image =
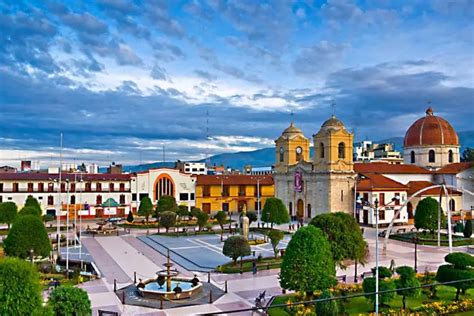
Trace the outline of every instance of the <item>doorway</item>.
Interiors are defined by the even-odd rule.
[[[302,199],[299,199],[297,202],[297,217],[300,219],[304,217],[304,203]]]

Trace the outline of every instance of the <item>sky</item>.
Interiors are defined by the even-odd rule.
[[[0,164],[18,166],[20,158],[40,161],[41,165],[53,165],[58,159],[61,133],[63,133],[63,158],[70,162],[95,162],[105,166],[113,161],[126,164],[162,161],[164,146],[167,160],[195,160],[218,153],[244,151],[273,146],[275,140],[292,120],[309,137],[318,131],[322,123],[334,113],[359,140],[403,136],[407,128],[424,113],[430,101],[436,114],[448,119],[457,131],[473,130],[474,105],[474,0],[416,0],[240,1],[198,0],[162,1],[148,0],[40,1],[0,0]]]

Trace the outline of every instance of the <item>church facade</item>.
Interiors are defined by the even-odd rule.
[[[313,137],[314,155],[310,158],[310,141],[292,122],[276,141],[274,180],[276,197],[280,198],[288,209],[291,216],[299,220],[307,220],[323,213],[343,211],[341,212],[354,213],[354,188],[356,176],[353,161],[353,134],[347,131],[343,123],[333,116],[323,123],[320,129]]]

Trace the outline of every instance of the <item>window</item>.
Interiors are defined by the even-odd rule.
[[[148,193],[140,193],[139,195],[139,199],[140,201],[144,198],[148,196]]]
[[[244,206],[247,210],[247,205],[246,201],[238,201],[238,212],[242,212],[244,208]]]
[[[38,192],[44,192],[44,183],[38,183]]]
[[[70,204],[75,204],[76,202],[76,198],[73,194],[70,199]]]
[[[400,193],[395,193],[395,200],[394,204],[396,205],[400,205]]]
[[[363,193],[363,202],[366,203],[369,201],[369,194],[367,193]]]
[[[456,200],[452,199],[449,201],[449,208],[451,212],[454,212],[455,210],[455,201]]]
[[[340,159],[344,159],[345,157],[345,145],[342,141],[340,144],[339,142],[338,149],[338,158]]]
[[[415,157],[415,153],[416,152],[412,151],[410,153],[410,163],[414,164],[416,161]]]
[[[255,185],[254,190],[254,196],[257,197],[259,196],[259,191],[258,193],[259,189],[259,186],[257,185]]]
[[[284,162],[284,148],[282,147],[280,147],[279,152],[279,160],[280,162]]]
[[[289,214],[292,215],[293,215],[293,206],[292,208],[293,205],[291,201],[289,204]]]
[[[261,201],[257,202],[255,202],[254,204],[254,208],[255,210],[259,210],[263,209],[261,207]]]
[[[320,143],[320,158],[324,158],[325,156],[325,151],[324,144],[322,143]]]
[[[3,192],[3,183],[0,183],[0,192]]]
[[[61,183],[61,192],[66,192],[66,183],[62,182]]]
[[[188,199],[189,194],[187,193],[180,193],[179,196],[179,200],[182,201],[187,201]]]
[[[245,196],[246,194],[246,186],[244,185],[239,185],[239,191],[238,195],[241,196]]]
[[[345,201],[344,200],[344,193],[342,189],[340,192],[341,195],[340,196],[341,202]]]
[[[209,197],[210,195],[210,186],[207,186],[207,185],[203,187],[203,197]]]
[[[54,190],[54,183],[48,183],[48,192],[53,192]]]
[[[70,186],[70,192],[75,192],[76,188],[76,184],[75,183],[71,183]]]
[[[119,198],[119,203],[123,205],[124,204],[126,203],[125,195],[123,194],[121,194]]]
[[[385,220],[385,212],[386,211],[382,210],[377,211],[379,212],[379,220]]]
[[[380,193],[379,196],[379,207],[384,207],[385,205],[385,195],[384,193]]]
[[[228,197],[230,195],[229,190],[230,192],[230,188],[229,185],[224,185],[223,188],[222,196]]]
[[[296,161],[301,161],[303,156],[303,150],[299,145],[296,149]]]
[[[125,192],[125,183],[120,183],[120,187],[119,188],[120,192]]]
[[[132,193],[131,199],[133,200],[131,201],[136,201],[137,195],[136,193]]]
[[[110,192],[114,192],[115,188],[114,187],[114,183],[109,183],[109,190]]]
[[[311,204],[308,204],[307,207],[307,217],[310,218],[311,218]]]
[[[203,202],[202,207],[203,212],[210,213],[211,211],[211,204],[209,203],[204,203]]]
[[[3,201],[3,196],[0,195],[0,203],[4,202]]]
[[[96,204],[98,205],[102,204],[102,196],[101,195],[97,195],[96,200]]]
[[[190,200],[195,200],[195,193],[190,193]]]
[[[92,186],[90,182],[87,182],[85,185],[85,191],[87,192],[91,192],[92,190],[91,188]]]
[[[228,212],[229,210],[229,203],[222,203],[222,209],[224,212]]]
[[[98,192],[102,191],[102,184],[100,183],[96,183],[96,191]]]
[[[18,192],[19,190],[19,184],[17,183],[13,183],[12,191],[14,192]]]
[[[449,150],[448,155],[448,159],[449,163],[452,163],[453,161],[453,151],[451,150]]]
[[[34,186],[34,184],[32,183],[28,183],[27,188],[28,186],[28,192],[33,192]]]
[[[435,161],[435,152],[434,150],[430,150],[429,153],[429,163],[434,163]]]

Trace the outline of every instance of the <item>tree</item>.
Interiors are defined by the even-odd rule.
[[[87,292],[82,289],[70,286],[59,286],[53,290],[49,298],[48,304],[53,310],[55,315],[59,316],[74,315],[91,315],[91,303],[88,297]]]
[[[474,148],[467,147],[467,149],[466,147],[462,153],[461,158],[462,163],[463,162],[473,162],[474,160]]]
[[[389,278],[393,275],[389,268],[385,267],[379,267],[379,292],[392,290],[396,290],[396,284]],[[366,293],[365,297],[370,301],[374,302],[374,311],[375,309],[375,295],[370,293],[374,293],[376,289],[376,277],[370,277],[363,280],[363,289],[364,293]],[[379,300],[382,305],[387,305],[395,296],[395,291],[391,292],[379,293]],[[376,269],[373,267],[372,271],[375,276],[376,273]]]
[[[30,257],[30,250],[33,250],[33,254],[38,256],[47,257],[51,250],[51,243],[44,225],[41,221],[39,217],[32,215],[27,215],[23,216],[19,216],[15,221],[7,237],[4,241],[4,249],[6,254],[10,256],[16,256],[24,259]]]
[[[251,254],[251,249],[249,244],[246,238],[237,234],[236,236],[231,236],[225,240],[223,248],[223,254],[228,257],[232,259],[235,265],[239,257],[247,256]]]
[[[153,211],[153,205],[151,199],[147,196],[146,196],[141,199],[140,204],[138,211],[138,215],[143,216],[144,216],[147,224],[148,224],[149,218],[152,215]]]
[[[197,222],[199,227],[199,231],[201,231],[203,227],[205,227],[208,221],[209,217],[208,213],[200,211],[197,215]]]
[[[186,205],[179,205],[177,211],[177,215],[184,218],[185,217],[189,217],[190,213],[188,210],[188,206]]]
[[[127,216],[127,222],[132,223],[133,223],[134,219],[134,217],[132,211],[130,210]]]
[[[24,204],[24,208],[31,207],[37,209],[39,213],[39,216],[41,216],[42,212],[41,206],[40,205],[36,198],[35,198],[30,195],[30,196],[27,197]]]
[[[316,304],[316,315],[332,316],[336,316],[339,315],[339,306],[337,300],[328,300],[326,301],[318,301]],[[326,299],[331,298],[333,297],[331,293],[328,289],[324,289],[318,299]]]
[[[445,261],[450,264],[440,266],[437,271],[436,278],[438,282],[446,282],[470,279],[474,278],[474,257],[467,253],[455,252],[445,256]],[[467,281],[450,284],[448,285],[453,287],[457,289],[455,300],[459,300],[459,295],[462,290],[464,294],[467,289],[474,288],[474,281]]]
[[[222,211],[219,211],[215,214],[214,219],[217,221],[221,228],[221,240],[222,242],[222,238],[224,230],[224,224],[225,224],[227,219],[227,215],[226,212]]]
[[[174,227],[176,224],[176,220],[177,214],[174,212],[170,211],[166,211],[162,213],[161,212],[160,221],[160,225],[166,228],[166,232],[168,232],[170,227]]]
[[[192,207],[190,213],[192,217],[197,219],[198,214],[201,213],[201,209],[196,207]]]
[[[310,224],[322,230],[330,244],[334,262],[342,268],[345,268],[344,260],[351,259],[363,263],[365,258],[367,244],[366,244],[359,226],[355,219],[349,214],[341,212],[318,215],[311,220]]]
[[[306,293],[309,300],[312,296],[314,291],[327,289],[333,286],[337,283],[335,277],[336,271],[329,243],[321,230],[311,225],[301,228],[295,233],[289,242],[282,260],[280,276],[280,284],[282,288]]]
[[[49,214],[45,214],[41,216],[41,219],[43,223],[46,223],[54,220],[54,216]]]
[[[12,223],[13,223],[17,216],[17,212],[18,212],[16,204],[13,202],[3,202],[5,203],[0,203],[0,223],[5,223],[8,225],[8,229],[10,229],[11,222]]]
[[[473,229],[472,226],[472,220],[466,220],[465,226],[463,232],[464,237],[466,238],[470,238],[472,234]]]
[[[0,261],[0,315],[30,315],[42,307],[41,296],[41,288],[38,273],[32,265],[26,261],[15,258],[5,258]]]
[[[280,241],[284,238],[284,234],[282,231],[278,230],[271,230],[268,232],[268,236],[270,239],[274,253],[274,256],[277,257],[278,253],[278,245]]]
[[[437,229],[438,225],[438,203],[434,198],[428,197],[419,202],[416,208],[414,222],[416,229],[424,229],[429,230],[434,238],[434,233]],[[445,217],[443,212],[441,210],[441,225],[443,228],[443,224],[445,221]]]
[[[19,211],[18,215],[20,216],[31,215],[35,216],[39,218],[41,218],[41,210],[38,210],[37,208],[29,206],[30,207],[24,207]]]
[[[170,211],[175,213],[178,211],[178,207],[175,198],[172,196],[166,195],[162,195],[158,201],[157,204],[156,209],[157,213],[161,213]]]
[[[287,223],[290,221],[290,217],[288,211],[283,203],[280,199],[276,198],[267,198],[265,202],[264,208],[263,208],[261,217],[262,221],[267,223],[271,223],[271,228],[275,224],[279,225],[280,224]]]
[[[247,218],[248,216],[249,222],[249,226],[253,223],[251,222],[256,222],[258,219],[257,213],[253,211],[250,211],[246,212],[246,214]]]
[[[406,266],[401,266],[396,269],[397,274],[400,276],[399,279],[395,280],[395,284],[397,288],[397,294],[402,296],[403,309],[406,309],[406,297],[414,297],[420,295],[420,288],[413,288],[421,285],[416,277],[416,273],[412,267]],[[403,288],[410,288],[412,289],[398,290]]]

